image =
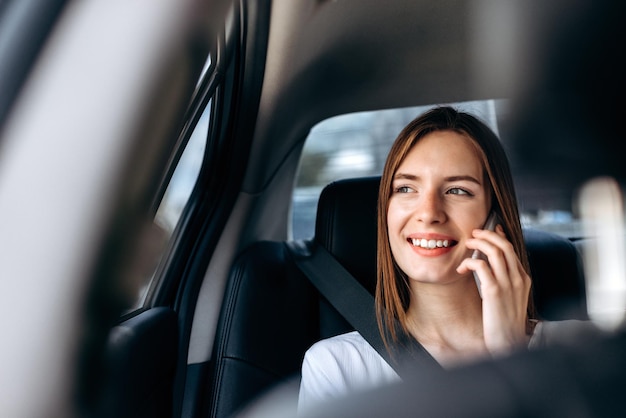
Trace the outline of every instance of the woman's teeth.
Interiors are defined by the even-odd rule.
[[[432,240],[420,239],[411,239],[412,245],[427,249],[444,248],[448,248],[450,244],[448,240],[438,240],[430,239]]]

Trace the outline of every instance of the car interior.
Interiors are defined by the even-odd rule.
[[[589,320],[586,249],[595,238],[584,229],[575,204],[582,172],[575,150],[543,143],[537,126],[520,131],[520,108],[542,74],[543,59],[563,38],[556,35],[577,25],[592,3],[587,0],[545,2],[470,0],[195,0],[135,2],[126,6],[97,2],[57,1],[43,20],[19,2],[0,2],[0,22],[40,22],[28,40],[30,61],[2,43],[11,26],[0,24],[0,91],[11,92],[0,100],[0,208],[4,238],[0,276],[20,277],[24,298],[14,298],[4,317],[10,319],[28,296],[33,308],[20,315],[24,329],[47,329],[5,355],[7,369],[20,352],[32,368],[27,381],[42,387],[59,382],[39,404],[40,411],[64,411],[54,416],[124,417],[221,418],[244,416],[294,416],[303,354],[315,342],[356,328],[298,264],[326,250],[372,298],[376,284],[376,208],[382,161],[402,126],[423,111],[437,105],[468,106],[498,133],[511,160],[531,269],[533,298],[540,318]],[[531,163],[544,145],[552,154],[542,155],[545,166],[555,163],[557,170],[545,171]],[[341,305],[354,304],[355,298],[339,287]],[[332,281],[335,273],[328,265],[313,265]],[[23,329],[13,327],[6,341],[18,341]],[[556,162],[565,149],[564,158],[576,157],[561,167]],[[48,346],[47,357],[35,350],[36,346]]]
[[[514,96],[526,79],[515,71],[524,31],[503,37],[501,22],[533,20],[535,10],[486,2],[372,1],[324,1],[296,2],[275,0],[266,2],[236,1],[223,34],[219,37],[198,103],[208,103],[212,112],[206,147],[215,147],[202,164],[197,183],[174,232],[170,258],[159,265],[160,283],[153,285],[143,307],[113,329],[107,350],[133,360],[114,368],[123,372],[113,380],[114,393],[121,379],[150,390],[117,397],[116,413],[132,411],[133,416],[147,411],[144,405],[149,402],[154,412],[173,409],[185,417],[229,417],[285,380],[296,386],[303,354],[313,342],[353,328],[326,299],[321,297],[292,259],[313,254],[320,245],[329,251],[371,294],[375,285],[375,207],[378,177],[368,176],[330,182],[320,195],[313,237],[296,240],[291,236],[292,193],[308,131],[319,122],[337,115],[361,111]],[[567,237],[529,227],[525,231],[534,281],[533,292],[540,315],[547,319],[586,318],[583,274],[576,236]],[[178,277],[178,282],[166,282],[167,277]],[[564,193],[555,187],[548,192]]]

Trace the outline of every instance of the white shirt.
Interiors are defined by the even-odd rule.
[[[398,382],[402,379],[374,348],[356,331],[352,331],[316,342],[305,354],[303,362],[298,404],[298,410],[301,411],[322,401],[338,398],[357,391],[370,389],[393,382]],[[528,346],[531,349],[553,345],[580,342],[585,336],[598,333],[598,329],[590,321],[567,320],[554,322],[541,321],[537,324]]]
[[[300,411],[323,400],[338,398],[357,391],[373,388],[383,384],[400,381],[400,377],[375,349],[356,331],[350,332],[319,341],[309,348],[305,354],[303,362],[298,407]]]

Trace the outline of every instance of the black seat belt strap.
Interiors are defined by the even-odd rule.
[[[374,298],[323,246],[316,245],[311,254],[303,254],[302,245],[296,242],[288,242],[287,246],[291,253],[296,264],[309,280],[329,302],[397,372],[401,377],[407,370],[403,367],[399,367],[398,359],[392,357],[385,346],[377,325]],[[417,362],[423,362],[431,366],[437,363],[415,339],[411,338],[409,343],[412,357],[417,357]]]

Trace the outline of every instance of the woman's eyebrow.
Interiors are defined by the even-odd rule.
[[[419,179],[419,176],[413,175],[414,174],[402,173],[396,173],[393,178],[394,180],[398,179],[415,180]]]
[[[483,184],[479,180],[472,176],[468,175],[457,175],[459,176],[454,176],[446,177],[445,180],[449,182],[460,181],[467,181],[475,183],[479,185]]]
[[[474,177],[469,175],[455,175],[453,176],[448,176],[443,179],[448,182],[463,181],[467,181],[475,183],[480,186],[483,183]],[[413,174],[405,173],[395,173],[393,180],[419,180],[421,177]]]

